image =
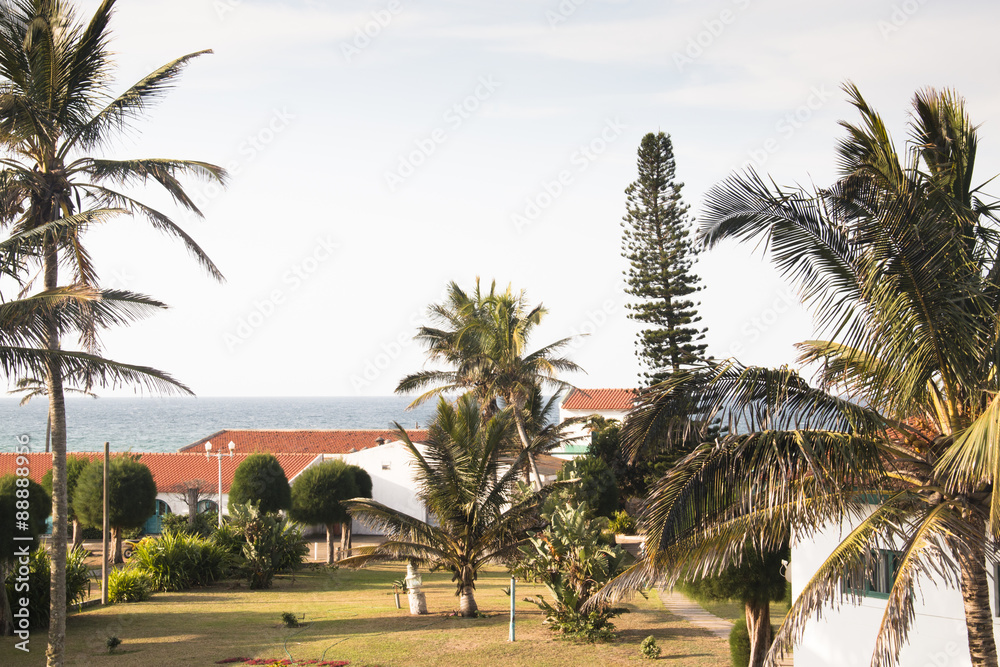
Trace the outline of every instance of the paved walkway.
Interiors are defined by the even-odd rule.
[[[666,609],[672,613],[683,618],[695,626],[708,630],[718,637],[727,641],[734,624],[729,621],[716,616],[707,611],[698,604],[679,592],[665,590],[658,592],[659,598]],[[778,667],[793,667],[793,661],[791,656],[787,656],[777,663]]]

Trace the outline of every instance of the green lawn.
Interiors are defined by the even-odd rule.
[[[629,606],[634,612],[618,618],[619,642],[593,646],[560,640],[542,625],[539,610],[527,602],[517,602],[517,642],[508,642],[509,598],[502,590],[510,580],[500,569],[480,574],[476,599],[488,618],[464,619],[444,615],[458,606],[449,573],[424,573],[429,616],[410,617],[403,595],[403,610],[396,610],[390,583],[404,574],[403,565],[384,565],[361,570],[306,570],[293,576],[279,577],[271,591],[255,591],[223,585],[180,593],[161,593],[144,603],[92,608],[69,616],[67,637],[68,665],[150,666],[171,665],[208,665],[231,657],[348,660],[354,665],[453,665],[492,667],[512,665],[634,665],[641,660],[637,647],[647,635],[654,635],[671,667],[717,667],[729,665],[727,644],[665,611],[654,591],[647,601],[638,596]],[[6,638],[0,647],[0,665],[44,665],[45,632],[32,634],[30,655],[14,650],[12,638]],[[284,610],[305,616],[306,627],[287,630],[279,620]],[[104,640],[112,633],[124,640],[116,655],[106,655]],[[519,584],[516,597],[542,593],[542,587]]]

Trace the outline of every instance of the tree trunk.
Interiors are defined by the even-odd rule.
[[[73,528],[72,551],[82,546],[83,542],[83,533],[80,521],[74,517],[72,521]]]
[[[352,548],[352,521],[348,521],[341,524],[341,550],[344,557],[346,557],[350,555]]]
[[[195,487],[190,487],[185,490],[186,499],[185,498],[188,509],[188,520],[189,526],[193,526],[196,519],[199,493],[199,488]]]
[[[63,667],[65,657],[66,603],[66,572],[68,513],[67,500],[66,419],[61,364],[59,358],[51,357],[46,360],[46,381],[49,403],[49,416],[52,456],[52,517],[53,523],[51,544],[50,621],[46,654],[48,667]],[[44,263],[44,285],[46,290],[56,289],[58,282],[58,259],[55,241],[48,241],[45,246]],[[59,334],[54,318],[49,318],[46,327],[46,347],[50,350],[60,350]]]
[[[769,604],[766,600],[762,602],[746,601],[745,606],[746,621],[750,644],[750,654],[749,667],[763,667],[764,661],[772,642]]]
[[[514,406],[512,410],[517,431],[520,439],[525,450],[530,449],[530,442],[527,436],[519,406]],[[535,462],[533,454],[529,453],[527,457],[529,470],[525,472],[528,478],[528,471],[534,477],[533,482],[529,477],[528,480],[536,491],[542,489],[542,481]]]
[[[327,564],[333,564],[335,561],[335,552],[334,529],[335,524],[326,524],[326,540],[328,552],[327,557]]]
[[[970,541],[974,546],[970,550],[957,553],[961,574],[961,589],[964,605],[970,657],[973,667],[997,667],[998,662],[989,597],[989,586],[985,565],[985,555],[981,540]],[[982,521],[978,521],[975,527],[983,535],[984,527]]]
[[[474,588],[469,585],[463,587],[459,600],[459,612],[462,617],[474,617],[478,611],[478,607],[474,595]]]
[[[122,544],[122,528],[113,526],[111,528],[111,539],[112,545],[111,558],[110,562],[113,564],[123,564],[124,562]]]

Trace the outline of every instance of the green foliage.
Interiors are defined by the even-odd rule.
[[[686,367],[698,363],[703,359],[706,347],[703,342],[706,329],[695,326],[701,319],[697,312],[697,304],[688,298],[700,290],[699,279],[691,269],[698,250],[689,239],[691,222],[681,196],[683,184],[675,180],[675,161],[670,136],[660,132],[646,134],[641,141],[637,156],[638,179],[627,187],[626,213],[623,220],[622,256],[629,261],[626,292],[638,299],[626,306],[631,310],[630,317],[646,326],[640,333],[637,356],[651,371],[644,374],[651,385]]]
[[[687,594],[697,600],[734,600],[743,603],[751,602],[764,603],[783,600],[788,586],[787,581],[782,574],[782,561],[791,558],[788,548],[762,555],[754,549],[749,548],[744,551],[742,562],[738,565],[730,566],[717,575],[682,582],[679,587]]]
[[[30,627],[34,629],[47,628],[49,624],[50,602],[50,583],[51,565],[48,553],[45,549],[40,548],[34,550],[29,557],[27,582],[15,582],[11,576],[6,582],[6,590],[9,600],[25,597],[25,591],[15,591],[15,583],[26,583],[29,602],[28,606]],[[84,599],[90,591],[89,571],[85,563],[87,552],[79,548],[67,554],[66,567],[66,596],[68,608]]]
[[[640,652],[643,657],[649,659],[655,659],[659,657],[661,653],[661,648],[657,645],[654,637],[651,635],[645,638],[641,643],[640,648]]]
[[[211,510],[195,514],[194,524],[188,523],[188,516],[184,514],[171,513],[162,518],[162,532],[184,533],[204,537],[211,537],[218,528],[218,516],[217,512]]]
[[[546,616],[546,622],[561,633],[589,641],[608,641],[614,638],[614,626],[609,620],[626,610],[603,603],[594,604],[585,612],[582,608],[600,588],[623,570],[626,553],[617,546],[603,544],[602,533],[608,522],[603,518],[590,518],[586,504],[576,507],[564,507],[542,517],[549,521],[548,527],[530,537],[530,543],[519,548],[520,559],[512,571],[517,575],[545,584],[553,598],[551,603],[542,597],[524,598],[540,607]]]
[[[105,642],[109,654],[113,653],[118,646],[122,644],[122,640],[116,636],[109,636]]]
[[[114,529],[140,528],[155,512],[156,486],[149,468],[140,462],[138,455],[113,456],[109,463],[109,524]],[[101,527],[103,522],[103,461],[95,458],[80,472],[73,500],[75,514],[82,524],[91,527]]]
[[[230,564],[229,554],[221,547],[211,540],[188,534],[166,532],[158,538],[145,538],[136,545],[130,562],[140,571],[147,575],[154,590],[163,591],[181,591],[192,587],[209,585],[223,578],[228,571]]]
[[[236,468],[229,494],[228,506],[231,515],[235,506],[255,503],[263,514],[271,513],[291,509],[291,490],[283,469],[275,456],[265,453],[257,453],[248,455]]]
[[[276,573],[290,571],[299,567],[308,551],[302,536],[301,528],[284,517],[261,512],[255,504],[233,506],[230,518],[232,532],[226,531],[222,538],[230,549],[234,544],[234,536],[240,541],[242,558],[239,568],[241,575],[246,578],[251,589],[269,589]]]
[[[630,515],[626,510],[618,510],[611,519],[608,526],[609,530],[614,534],[619,534],[630,535],[635,534],[637,524],[635,518]]]
[[[73,502],[76,486],[80,476],[83,471],[90,463],[90,459],[80,456],[69,455],[66,459],[67,489],[67,517],[70,522],[75,518],[75,511],[73,507]],[[50,467],[44,474],[40,482],[51,498],[52,493],[52,477],[53,471]]]
[[[291,490],[291,504],[290,517],[300,523],[329,525],[350,521],[350,516],[341,502],[357,497],[371,497],[371,477],[360,467],[347,464],[341,460],[331,460],[306,469],[296,479]]]
[[[580,480],[576,483],[559,489],[551,494],[544,505],[543,514],[551,514],[559,507],[567,505],[575,507],[586,505],[595,516],[610,517],[619,508],[618,490],[617,483],[613,472],[603,461],[590,455],[574,458],[565,464],[557,475],[557,481]]]
[[[152,595],[153,585],[147,573],[138,567],[114,568],[108,575],[108,598],[111,603],[123,603],[147,601]]]
[[[15,549],[24,544],[32,545],[38,542],[34,539],[30,542],[14,542],[14,536],[29,536],[36,538],[45,531],[47,518],[51,513],[51,499],[42,486],[26,477],[20,477],[13,475],[5,475],[0,480],[0,517],[4,517],[0,522],[0,566],[14,557]],[[14,520],[18,512],[27,512],[27,531],[19,529]]]
[[[297,617],[294,613],[290,612],[283,612],[281,615],[282,622],[289,628],[296,628],[300,625]]]
[[[748,667],[750,662],[751,646],[745,616],[737,620],[732,629],[729,636],[729,642],[731,658],[732,667]]]

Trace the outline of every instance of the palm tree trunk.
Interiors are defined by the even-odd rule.
[[[475,617],[478,611],[478,607],[474,595],[474,589],[470,584],[463,587],[459,600],[460,604],[459,610],[462,617]]]
[[[515,423],[519,437],[525,450],[530,449],[530,444],[518,406],[514,406],[513,413]],[[527,457],[529,470],[525,472],[527,478],[529,472],[534,478],[533,482],[529,477],[526,481],[533,483],[533,487],[536,491],[542,489],[542,482],[533,454],[529,452]]]
[[[72,521],[73,529],[72,550],[82,546],[83,540],[82,527],[80,522],[75,516]]]
[[[989,586],[985,565],[985,554],[982,541],[974,540],[970,549],[959,552],[958,557],[961,574],[961,590],[964,604],[970,657],[973,667],[998,667],[998,662],[989,597]],[[976,528],[984,535],[984,527],[979,520]]]
[[[335,524],[325,524],[326,532],[326,541],[328,553],[327,556],[327,564],[333,564],[335,561],[335,552],[334,529]]]
[[[344,556],[350,555],[350,551],[352,548],[352,526],[351,521],[341,523],[341,551]]]
[[[68,514],[67,499],[66,426],[65,404],[60,360],[51,356],[46,362],[46,382],[49,401],[49,420],[51,437],[53,484],[52,513],[53,524],[51,544],[50,621],[46,654],[48,667],[63,667],[65,654],[66,602],[66,570]],[[58,264],[57,247],[53,240],[46,243],[44,258],[44,285],[46,290],[56,289],[58,283]],[[60,350],[59,334],[55,320],[51,318],[47,324],[46,347],[50,350]]]
[[[754,601],[746,601],[745,606],[746,621],[750,644],[750,659],[747,667],[763,667],[764,661],[772,642],[769,603],[765,600],[764,602]]]

